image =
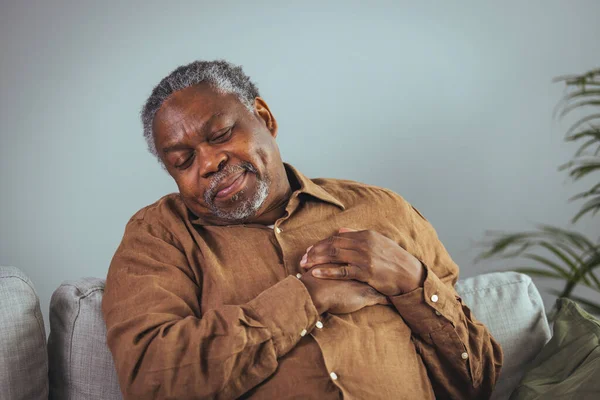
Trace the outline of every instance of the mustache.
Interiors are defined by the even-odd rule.
[[[237,165],[228,165],[219,171],[215,173],[210,182],[209,186],[206,190],[204,194],[204,199],[207,204],[213,203],[211,202],[216,196],[216,190],[219,184],[222,180],[227,178],[234,174],[242,172],[251,172],[258,175],[257,169],[249,162],[244,161]]]

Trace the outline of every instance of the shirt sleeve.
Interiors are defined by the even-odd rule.
[[[166,230],[141,220],[130,220],[122,241],[114,256],[108,273],[102,306],[107,329],[107,344],[112,353],[124,399],[206,399],[237,398],[272,375],[277,369],[278,359],[292,349],[301,338],[301,332],[314,326],[318,318],[318,314],[304,285],[295,277],[286,278],[243,305],[226,305],[200,313],[201,286],[199,279],[190,268],[180,243]]]
[[[415,256],[420,259],[426,270],[426,276],[423,287],[402,295],[392,297],[391,301],[413,333],[412,338],[416,348],[427,368],[437,399],[485,399],[490,397],[495,384],[498,378],[503,360],[503,354],[501,348],[483,324],[477,321],[455,290],[454,286],[458,278],[458,267],[453,261],[440,241],[433,227],[415,208],[411,207],[414,227],[416,233],[417,249]]]

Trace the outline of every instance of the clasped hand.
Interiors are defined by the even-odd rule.
[[[337,234],[321,241],[308,248],[300,263],[305,273],[302,278],[310,292],[318,283],[313,279],[309,279],[308,274],[324,284],[323,280],[348,281],[353,282],[354,287],[346,287],[348,296],[356,297],[356,293],[350,293],[355,289],[359,289],[368,294],[370,298],[364,306],[385,303],[375,295],[394,296],[409,292],[423,285],[425,270],[421,262],[393,241],[377,232],[369,230],[358,231],[347,228],[341,228]],[[319,305],[334,313],[337,303],[332,306],[331,301],[318,301]],[[356,286],[361,281],[377,292],[369,291]],[[336,284],[336,296],[340,301],[340,288]],[[324,291],[320,291],[318,295],[323,295]]]

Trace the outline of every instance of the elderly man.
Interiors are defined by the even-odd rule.
[[[278,125],[266,102],[241,68],[224,61],[198,61],[176,69],[156,86],[142,111],[144,134],[150,149],[177,184],[179,192],[165,196],[136,213],[127,224],[123,239],[110,265],[102,308],[107,327],[107,341],[113,355],[121,389],[126,399],[380,399],[487,398],[492,391],[502,364],[502,351],[483,325],[475,319],[453,288],[459,272],[428,221],[399,195],[386,189],[345,180],[307,178],[290,165],[283,163],[276,141]]]

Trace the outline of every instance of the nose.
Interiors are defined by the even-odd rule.
[[[208,178],[215,173],[221,170],[226,164],[228,157],[225,152],[216,152],[214,148],[200,149],[200,154],[198,154],[198,158],[200,163],[200,173],[203,178]]]

